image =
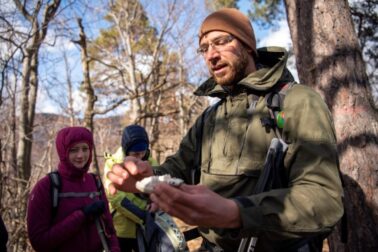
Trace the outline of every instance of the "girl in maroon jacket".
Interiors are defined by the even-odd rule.
[[[93,141],[93,135],[88,129],[81,127],[67,127],[59,131],[56,140],[56,146],[60,161],[58,168],[60,180],[59,201],[57,209],[53,209],[52,196],[52,186],[49,176],[46,176],[37,182],[30,195],[28,205],[27,221],[28,233],[31,244],[36,251],[71,251],[90,252],[107,250],[110,251],[120,251],[108,207],[108,203],[102,186],[99,193],[95,178],[88,171],[92,159]],[[98,229],[104,230],[101,237]],[[106,240],[105,244],[100,240]],[[62,193],[66,193],[64,197]]]

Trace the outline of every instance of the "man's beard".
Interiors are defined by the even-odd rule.
[[[219,77],[218,77],[212,73],[212,75],[218,85],[225,86],[230,86],[235,84],[245,77],[245,72],[248,65],[248,57],[246,52],[241,50],[240,55],[239,60],[238,60],[232,64],[229,63],[227,64],[230,69],[230,70],[226,75]]]

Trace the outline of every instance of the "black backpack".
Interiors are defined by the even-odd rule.
[[[49,173],[48,174],[50,181],[51,186],[50,188],[51,192],[53,212],[53,216],[57,215],[56,214],[59,203],[59,199],[62,198],[88,197],[93,198],[97,196],[101,196],[102,192],[102,183],[100,178],[96,174],[90,173],[93,177],[95,181],[97,189],[97,191],[91,192],[66,192],[62,193],[60,192],[61,188],[61,180],[58,171],[53,171]]]
[[[176,224],[170,215],[166,214],[165,212],[159,211],[160,212],[153,213],[147,212],[145,220],[143,225],[137,225],[137,235],[138,247],[140,252],[172,252],[189,251],[186,242],[184,234],[180,231]]]

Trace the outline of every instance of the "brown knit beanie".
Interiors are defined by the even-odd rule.
[[[203,22],[200,29],[199,36],[199,41],[201,41],[202,37],[209,32],[214,31],[223,31],[229,33],[245,44],[248,48],[252,50],[255,55],[257,55],[256,48],[256,41],[253,29],[248,17],[238,10],[234,8],[223,8],[209,15]]]

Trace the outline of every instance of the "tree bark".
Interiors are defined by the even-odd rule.
[[[84,91],[87,97],[86,106],[84,114],[84,126],[90,129],[94,136],[94,130],[93,119],[95,114],[94,109],[95,103],[97,99],[96,98],[95,92],[91,82],[90,73],[90,69],[89,65],[90,61],[88,54],[87,41],[86,33],[85,33],[83,24],[81,19],[79,17],[77,21],[80,29],[80,40],[75,42],[80,45],[81,51],[81,59],[83,75],[84,80],[83,81],[83,85]],[[93,165],[97,173],[97,174],[101,175],[100,170],[98,164],[96,150],[95,146],[93,146]]]
[[[14,0],[15,5],[25,18],[30,22],[31,28],[29,40],[26,44],[27,45],[24,49],[24,54],[22,75],[21,100],[21,105],[19,129],[19,139],[17,151],[17,168],[19,177],[26,180],[30,177],[31,167],[31,154],[33,135],[34,119],[36,102],[38,90],[38,65],[39,49],[47,34],[48,26],[50,22],[54,17],[56,12],[59,7],[61,0],[55,0],[46,5],[42,18],[38,18],[40,13],[42,4],[39,1],[34,7],[32,13],[29,13],[27,3],[22,3],[18,0]],[[40,25],[39,20],[43,20]]]
[[[345,245],[340,242],[340,227],[339,225],[328,239],[331,251],[378,251],[378,171],[378,136],[377,113],[373,108],[365,67],[351,17],[348,2],[344,0],[327,1],[323,0],[310,0],[306,1],[294,0],[285,0],[286,11],[295,53],[299,77],[302,83],[313,87],[323,96],[333,115],[338,142],[338,148],[340,160],[340,167],[345,185],[345,207],[348,225],[348,241]]]
[[[76,121],[75,114],[74,104],[73,91],[73,86],[71,76],[71,71],[68,60],[67,52],[65,50],[63,53],[63,57],[65,66],[66,80],[68,101],[66,110],[69,118],[70,120],[70,125],[73,126],[74,126]]]

